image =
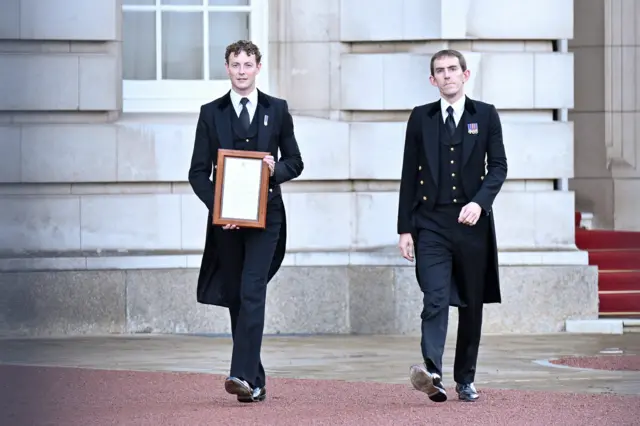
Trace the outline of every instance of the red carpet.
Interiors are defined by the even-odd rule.
[[[268,379],[268,400],[258,404],[241,404],[223,391],[223,377],[215,375],[180,373],[153,373],[86,370],[67,368],[47,368],[0,366],[0,411],[3,425],[20,426],[94,426],[101,425],[156,426],[275,425],[279,426],[324,425],[456,425],[465,424],[498,426],[559,425],[567,426],[604,425],[636,425],[640,414],[640,396],[625,396],[606,394],[576,394],[553,392],[480,389],[482,399],[474,403],[463,403],[453,399],[441,404],[431,403],[425,395],[414,390],[408,385],[395,385],[375,383],[352,383],[324,380]]]
[[[578,246],[585,250],[592,249],[601,249],[605,248],[616,249],[640,249],[640,242],[637,240],[640,233],[636,232],[620,231],[592,230],[578,229],[576,233],[576,242]]]
[[[589,251],[589,264],[598,266],[599,272],[599,296],[601,317],[613,317],[640,318],[640,232],[594,230],[576,229],[576,244],[580,249]],[[576,225],[580,224],[580,214],[576,213]]]
[[[599,276],[599,290],[604,291],[613,291],[618,290],[625,291],[638,289],[638,283],[640,283],[640,271],[626,271],[616,272],[600,271]]]
[[[630,250],[622,251],[618,250],[614,251],[601,251],[589,250],[589,254],[590,264],[598,266],[600,270],[640,270],[640,249]]]

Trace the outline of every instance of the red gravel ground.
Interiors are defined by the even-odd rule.
[[[640,371],[640,355],[608,355],[606,356],[584,357],[568,357],[550,361],[553,364],[579,368],[595,369],[613,371]]]
[[[456,425],[465,424],[498,426],[553,425],[637,425],[640,414],[640,396],[627,397],[607,395],[534,392],[481,389],[481,400],[474,403],[463,403],[453,399],[443,404],[431,403],[426,396],[404,385],[268,378],[268,400],[262,403],[242,404],[223,391],[223,377],[216,375],[181,373],[152,373],[87,370],[68,368],[48,368],[0,366],[0,411],[3,425],[20,426],[60,425],[70,426],[121,425],[131,426],[144,425],[152,426],[171,425],[190,426],[207,425],[268,425],[289,426],[312,425]]]

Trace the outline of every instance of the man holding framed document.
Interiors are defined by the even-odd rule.
[[[250,41],[240,40],[228,46],[225,53],[225,62],[232,88],[227,94],[201,107],[195,134],[195,139],[189,174],[189,181],[194,192],[209,210],[205,246],[197,286],[197,302],[204,304],[226,307],[230,311],[233,346],[230,374],[225,381],[225,389],[242,402],[262,401],[266,398],[265,373],[260,357],[264,324],[267,284],[280,268],[286,249],[286,215],[279,185],[300,176],[304,166],[294,132],[293,121],[286,101],[268,95],[256,89],[255,79],[261,68],[261,54],[259,48]]]

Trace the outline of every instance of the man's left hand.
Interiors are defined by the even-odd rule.
[[[474,202],[470,202],[462,208],[458,220],[459,223],[462,223],[467,225],[472,226],[476,224],[482,212],[482,208],[478,204]]]
[[[275,163],[274,157],[270,155],[268,155],[264,157],[263,160],[268,166],[270,171],[270,176],[273,176],[274,173]]]

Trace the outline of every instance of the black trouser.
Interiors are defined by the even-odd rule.
[[[442,378],[442,360],[448,325],[448,316],[450,301],[462,300],[464,306],[458,307],[459,319],[454,366],[454,381],[465,385],[474,381],[481,334],[483,306],[482,300],[489,248],[489,217],[482,215],[474,226],[465,225],[457,222],[462,205],[437,206],[433,211],[424,211],[420,209],[416,212],[415,221],[418,236],[415,245],[420,285],[423,295],[422,328],[421,349],[427,368],[433,372],[437,372]]]
[[[260,387],[265,386],[265,373],[260,356],[264,326],[267,283],[268,274],[277,244],[283,219],[283,207],[281,199],[274,199],[269,203],[265,230],[247,228],[222,231],[223,239],[223,249],[244,260],[240,282],[238,284],[239,304],[230,308],[231,326],[233,341],[233,346],[230,375],[246,380],[250,385]]]

